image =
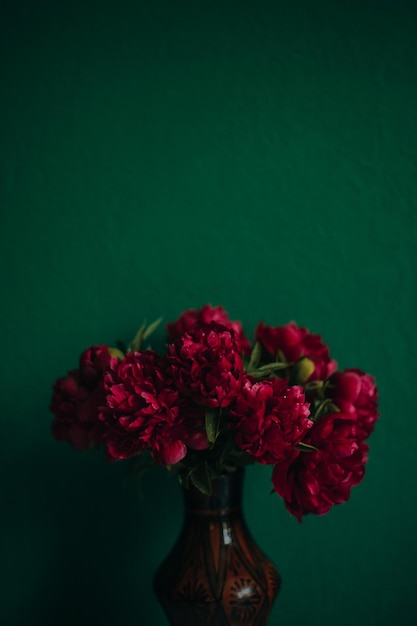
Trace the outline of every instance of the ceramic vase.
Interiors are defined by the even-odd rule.
[[[228,475],[223,475],[213,480],[211,496],[204,495],[193,486],[183,491],[185,513],[183,525],[179,538],[170,553],[160,566],[154,578],[154,591],[167,616],[170,626],[266,626],[273,603],[279,591],[281,580],[275,567],[258,546],[247,527],[242,510],[242,495],[244,472],[239,470]]]

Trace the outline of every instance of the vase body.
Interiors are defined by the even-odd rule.
[[[181,533],[173,549],[158,569],[154,579],[154,590],[172,626],[266,626],[271,609],[280,587],[280,577],[272,562],[265,556],[253,539],[246,525],[242,510],[243,471],[239,471],[229,475],[225,475],[213,480],[212,496],[206,496],[193,487],[184,491],[185,517]]]

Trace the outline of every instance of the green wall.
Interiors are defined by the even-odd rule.
[[[108,465],[100,455],[80,454],[51,438],[48,407],[53,379],[75,366],[80,352],[90,344],[129,340],[144,318],[174,320],[184,308],[220,303],[251,332],[260,318],[272,325],[295,320],[324,336],[341,368],[357,366],[377,376],[382,417],[373,436],[365,481],[353,490],[350,503],[334,508],[327,516],[306,518],[301,526],[287,514],[282,501],[270,494],[269,468],[253,468],[246,478],[245,511],[252,533],[280,570],[285,583],[271,619],[271,626],[383,626],[416,624],[416,427],[413,372],[416,341],[417,129],[417,5],[415,1],[176,1],[62,2],[50,0],[2,0],[0,9],[1,85],[1,261],[2,371],[1,608],[6,626],[162,626],[167,623],[151,592],[151,575],[176,538],[181,522],[180,493],[174,478],[160,469],[144,478],[141,495],[124,483],[125,465]]]

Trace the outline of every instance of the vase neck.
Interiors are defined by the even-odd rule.
[[[189,489],[184,489],[184,497],[185,509],[187,513],[208,514],[220,515],[224,514],[228,514],[233,511],[241,511],[242,501],[243,482],[244,474],[243,470],[238,470],[230,474],[222,475],[212,480],[212,491],[211,495],[206,495],[200,492],[198,489],[191,485]]]

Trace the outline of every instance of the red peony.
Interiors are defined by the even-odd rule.
[[[309,358],[314,363],[315,367],[313,373],[309,376],[309,380],[323,380],[335,371],[337,367],[337,363],[330,358],[327,346],[323,344],[322,339],[319,335],[311,333],[305,328],[298,327],[293,321],[286,325],[277,327],[267,326],[260,322],[255,331],[255,338],[269,354],[271,361],[280,360],[282,356],[287,362],[294,362],[304,356]]]
[[[242,381],[243,365],[233,331],[215,322],[209,324],[196,324],[187,332],[169,346],[170,360],[171,365],[170,370],[176,386],[180,391],[198,404],[208,407],[217,408],[228,407],[240,391]]]
[[[239,321],[230,321],[224,308],[208,306],[187,310],[174,322],[167,325],[169,342],[164,355],[140,348],[159,323],[141,326],[126,355],[104,345],[93,346],[81,354],[78,367],[55,381],[50,407],[54,415],[52,431],[57,439],[67,441],[78,450],[104,444],[109,460],[124,459],[147,452],[158,465],[177,466],[181,485],[191,483],[206,494],[210,493],[210,481],[221,472],[228,473],[250,461],[273,466],[272,481],[276,492],[284,499],[287,508],[300,522],[306,513],[324,514],[334,505],[348,500],[352,486],[360,482],[364,476],[368,447],[365,441],[371,434],[378,418],[378,394],[374,379],[359,369],[336,370],[336,365],[321,337],[292,322],[283,326],[267,326],[261,321],[255,331],[256,346],[253,352]]]
[[[285,380],[274,378],[257,382],[249,376],[244,383],[238,397],[230,411],[230,427],[234,434],[237,445],[257,461],[266,464],[278,463],[301,441],[313,424],[309,417],[309,405],[305,401],[303,390],[298,386],[288,387]]]
[[[222,307],[213,307],[209,305],[205,305],[200,310],[190,309],[184,312],[175,323],[167,323],[167,329],[168,337],[171,341],[175,341],[185,333],[191,330],[195,323],[202,324],[207,324],[215,322],[224,326],[229,329],[233,330],[236,342],[240,351],[247,355],[251,353],[252,348],[250,343],[244,333],[241,323],[237,321],[230,321],[228,314]]]
[[[334,373],[330,378],[330,390],[329,394],[333,401],[341,410],[346,415],[358,422],[358,432],[361,438],[365,439],[369,437],[373,431],[376,422],[379,416],[377,408],[378,400],[377,388],[373,377],[365,373],[359,369],[346,369],[346,370]]]
[[[305,442],[317,447],[318,451],[294,451],[287,459],[275,465],[272,480],[275,490],[284,500],[287,509],[301,522],[302,516],[309,513],[326,514],[333,505],[346,502],[350,495],[351,488],[359,483],[364,475],[369,446],[359,436],[357,423],[341,413],[332,413],[324,416],[310,430]]]
[[[52,432],[57,440],[68,441],[76,450],[83,450],[93,446],[97,446],[103,443],[103,426],[98,417],[98,407],[104,403],[104,397],[103,378],[105,369],[109,366],[111,358],[111,349],[103,345],[97,345],[89,348],[80,355],[79,369],[73,370],[65,377],[58,378],[54,385],[50,409],[55,416],[52,425]]]
[[[208,444],[198,429],[203,423],[203,415],[196,410],[192,413],[187,412],[187,407],[178,390],[174,388],[166,370],[166,360],[153,351],[148,350],[127,354],[123,361],[112,360],[110,368],[105,377],[105,384],[107,407],[101,411],[100,417],[107,425],[106,440],[109,456],[119,459],[127,458],[149,448],[155,461],[159,464],[170,465],[178,462],[187,454],[187,445],[200,449]],[[184,424],[186,415],[191,416],[188,424]]]

